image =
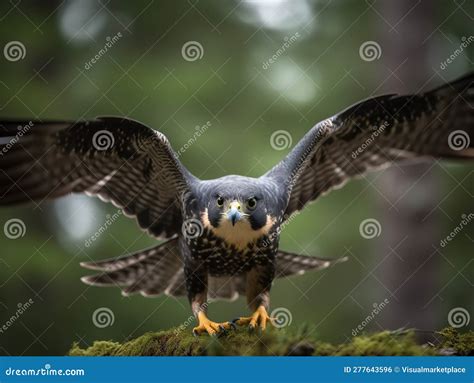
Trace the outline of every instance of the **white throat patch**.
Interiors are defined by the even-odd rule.
[[[267,215],[266,224],[261,228],[257,230],[252,229],[250,222],[246,219],[239,220],[234,227],[229,220],[224,219],[218,228],[216,228],[210,223],[208,215],[208,208],[202,214],[201,218],[205,228],[209,229],[216,236],[223,239],[228,243],[234,245],[237,249],[242,250],[255,241],[264,235],[267,235],[277,220],[269,215]]]

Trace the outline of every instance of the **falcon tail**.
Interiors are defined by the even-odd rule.
[[[294,275],[301,275],[308,271],[316,271],[324,269],[339,263],[347,261],[348,257],[332,258],[324,258],[312,256],[302,255],[286,252],[279,250],[276,256],[276,278]]]

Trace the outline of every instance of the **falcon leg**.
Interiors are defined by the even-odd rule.
[[[247,292],[247,301],[249,308],[255,312],[249,317],[241,317],[233,320],[232,323],[239,325],[248,325],[250,331],[257,328],[263,331],[267,328],[267,323],[272,323],[272,318],[268,315],[268,311],[270,302],[270,289],[274,274],[273,262],[269,264],[264,266],[257,266],[247,274],[247,284],[246,288]]]
[[[226,322],[220,323],[209,320],[206,314],[208,305],[207,298],[207,271],[200,268],[195,268],[191,269],[185,266],[185,271],[187,284],[188,298],[189,298],[194,316],[198,319],[198,326],[193,328],[193,334],[197,336],[203,333],[206,333],[212,336],[221,335],[231,328],[235,328],[234,324],[230,322]]]

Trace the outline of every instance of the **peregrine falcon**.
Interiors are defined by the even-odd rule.
[[[138,122],[126,118],[102,117],[88,121],[32,121],[4,120],[0,122],[0,204],[5,205],[56,198],[72,193],[84,193],[95,196],[118,207],[152,237],[165,241],[152,248],[112,259],[80,263],[85,268],[99,270],[98,274],[82,278],[83,282],[97,286],[118,286],[124,294],[187,296],[199,324],[193,330],[195,334],[206,333],[214,335],[239,325],[263,329],[272,321],[269,312],[271,286],[275,278],[322,269],[340,261],[290,253],[279,249],[280,230],[291,216],[322,195],[341,187],[350,179],[393,164],[424,158],[474,158],[474,73],[425,93],[409,95],[384,95],[362,101],[317,124],[301,139],[281,162],[259,178],[230,175],[211,180],[201,180],[191,174],[181,163],[164,135]],[[218,324],[207,317],[208,300],[219,299],[233,300],[244,293],[253,315]]]

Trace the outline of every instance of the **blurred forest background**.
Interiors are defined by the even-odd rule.
[[[1,48],[13,41],[21,43],[20,58],[0,54],[0,116],[27,119],[79,119],[108,114],[134,118],[166,134],[176,151],[195,136],[196,126],[211,125],[179,158],[194,175],[206,179],[232,174],[259,176],[280,160],[315,123],[356,102],[375,94],[427,90],[473,70],[474,3],[470,1],[295,0],[281,1],[99,1],[91,0],[41,1],[11,0],[0,3]],[[444,247],[440,243],[473,209],[474,177],[472,163],[436,162],[379,172],[351,183],[312,204],[282,231],[281,249],[326,257],[348,256],[350,260],[325,271],[276,281],[272,291],[272,306],[290,310],[293,327],[307,322],[325,341],[345,341],[360,325],[365,332],[407,326],[431,331],[448,325],[453,308],[473,314],[473,222]],[[110,258],[156,244],[139,230],[135,222],[121,215],[89,248],[85,243],[117,209],[86,196],[70,196],[60,200],[0,210],[1,229],[10,219],[20,219],[25,225],[24,236],[11,240],[0,230],[0,329],[0,355],[64,354],[75,340],[83,347],[98,339],[123,340],[185,323],[191,314],[187,299],[122,297],[118,288],[89,288],[78,279],[88,273],[78,265],[83,260]],[[228,320],[248,312],[244,298],[234,303],[213,302],[209,310],[212,319]],[[287,131],[293,143],[282,150],[273,149],[270,138],[278,129]],[[115,321],[102,329],[94,324],[93,313],[100,307],[109,309]],[[359,228],[365,219],[375,219],[381,227],[373,239],[362,237]],[[385,300],[389,302],[368,322],[364,320]],[[369,42],[375,56],[363,49]]]

